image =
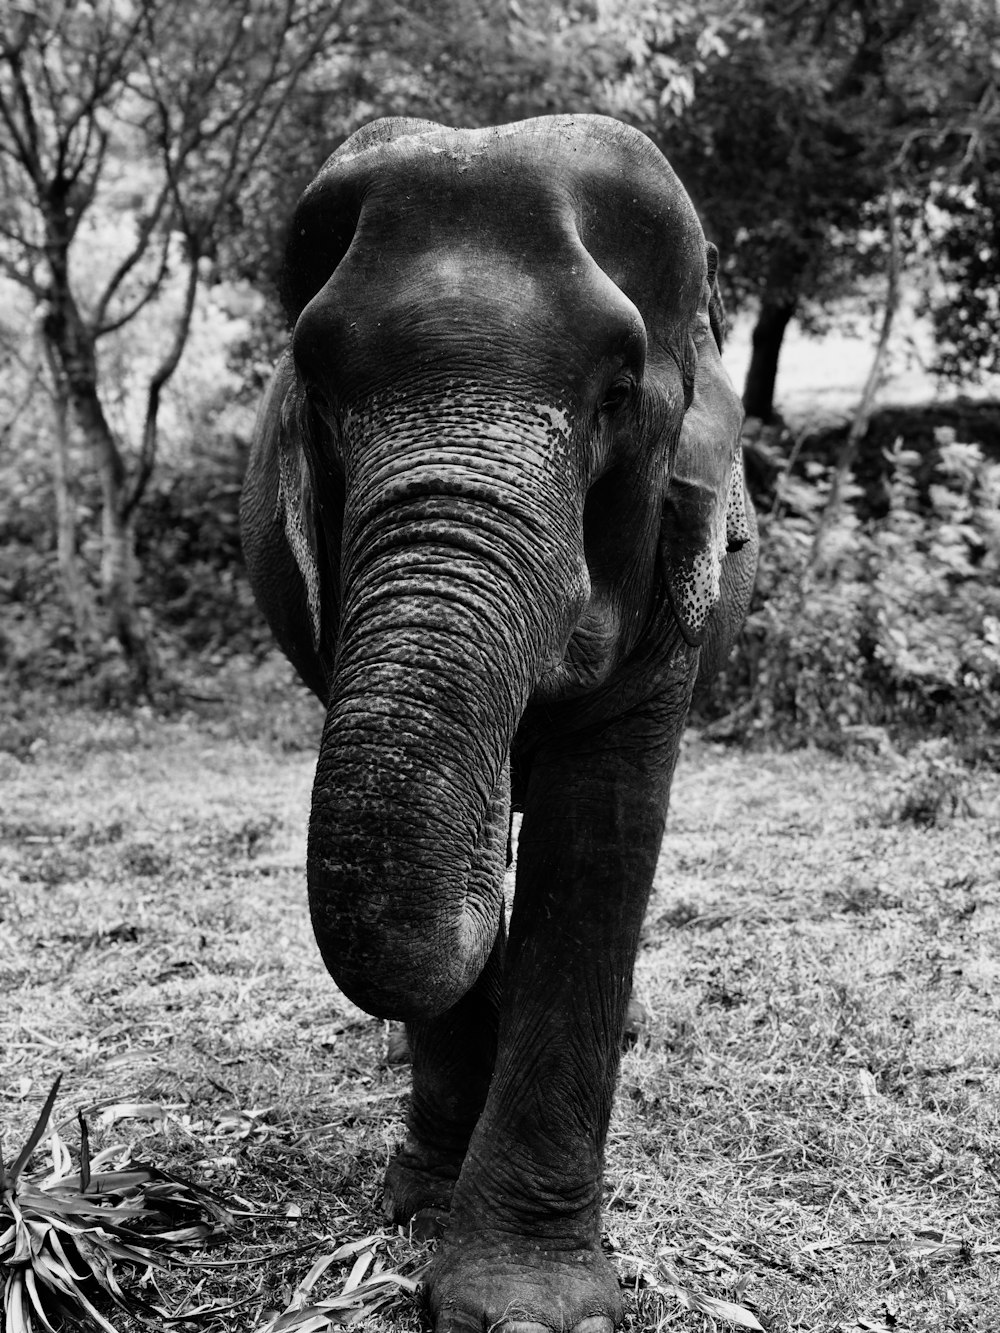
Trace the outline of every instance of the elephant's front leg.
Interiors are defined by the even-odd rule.
[[[383,1209],[388,1220],[402,1224],[413,1219],[421,1232],[432,1235],[442,1229],[473,1130],[484,1106],[495,1061],[501,985],[506,931],[502,918],[497,940],[487,965],[473,989],[453,1008],[436,1019],[406,1025],[412,1065],[412,1090],[407,1118],[408,1139],[387,1168]]]
[[[526,793],[494,1079],[453,1196],[450,1228],[429,1280],[429,1296],[437,1333],[542,1333],[546,1330],[608,1333],[622,1318],[618,1282],[600,1247],[603,1146],[609,1120],[638,939],[659,849],[680,728],[679,710],[653,708],[603,728],[599,735],[549,743],[534,756]]]
[[[408,1138],[386,1171],[383,1209],[388,1219],[401,1224],[415,1218],[423,1231],[438,1231],[443,1224],[472,1134],[486,1100],[495,1061],[506,934],[502,905],[497,936],[486,966],[471,990],[452,1008],[436,1018],[406,1024],[412,1064],[412,1090],[407,1118]],[[470,871],[470,892],[502,902],[503,881],[507,867],[510,830],[510,766],[505,766],[486,813]]]

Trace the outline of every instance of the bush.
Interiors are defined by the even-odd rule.
[[[828,502],[834,469],[817,457],[780,476],[772,497],[761,502],[761,564],[749,620],[723,677],[696,717],[724,735],[843,747],[874,726],[899,742],[949,736],[963,753],[1000,760],[1000,464],[939,425],[930,455],[907,448],[898,437],[885,451],[879,488],[886,501],[877,512],[857,487],[848,487],[817,564],[811,561],[817,527]],[[252,671],[274,648],[243,571],[238,529],[238,495],[243,456],[229,439],[189,460],[183,469],[163,465],[141,511],[137,534],[143,593],[162,665],[184,691],[237,665]],[[54,547],[55,510],[44,472],[26,455],[0,460],[0,672],[8,692],[54,688],[70,700],[111,705],[129,699],[128,673],[116,643],[80,645],[59,587]],[[81,565],[92,581],[97,577],[97,500],[82,487],[77,497],[81,523]]]
[[[238,655],[255,662],[272,649],[272,638],[257,608],[245,574],[239,536],[238,503],[243,457],[230,446],[189,461],[185,468],[162,466],[139,512],[136,533],[140,598],[157,655],[169,680],[209,675]],[[55,509],[47,475],[18,471],[16,458],[0,469],[0,527],[0,683],[9,693],[52,688],[69,700],[111,706],[129,702],[134,692],[130,671],[117,641],[84,640],[76,629],[61,587],[55,549]],[[77,495],[81,576],[96,590],[100,555],[98,502],[83,486]]]
[[[973,814],[974,810],[969,797],[969,775],[956,756],[948,739],[943,738],[918,743],[901,762],[891,782],[889,800],[882,805],[877,822],[887,826],[897,823],[911,823],[923,827],[936,827],[957,816]]]
[[[142,576],[143,602],[156,609],[157,627],[183,656],[201,655],[207,666],[218,665],[235,654],[258,654],[270,648],[272,640],[260,612],[256,608],[244,568],[239,531],[238,507],[242,459],[214,460],[214,466],[172,475],[164,473],[143,506],[137,531],[137,550]]]
[[[852,502],[859,494],[848,486],[841,509],[827,530],[819,561],[812,558],[817,529],[829,499],[833,469],[814,461],[806,465],[806,476],[787,476],[780,483],[774,508],[761,516],[761,568],[750,616],[713,707],[736,707],[743,729],[785,740],[841,746],[858,727],[883,726],[898,738],[950,736],[967,752],[1000,758],[1000,464],[986,461],[978,446],[958,442],[944,429],[937,431],[938,459],[930,485],[918,488],[917,473],[927,461],[897,440],[888,453],[888,511],[883,519],[860,519]]]

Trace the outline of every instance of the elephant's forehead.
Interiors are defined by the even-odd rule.
[[[662,153],[644,133],[609,117],[594,115],[559,115],[538,117],[498,126],[464,130],[425,122],[415,122],[421,128],[393,130],[393,121],[375,122],[350,138],[330,157],[323,170],[368,159],[385,165],[394,161],[423,162],[427,167],[464,172],[474,168],[485,169],[515,165],[529,170],[534,162],[543,172],[597,169],[603,159],[624,173],[633,168],[638,172],[662,175],[664,183],[683,194],[683,190]]]
[[[666,159],[644,134],[611,118],[587,115],[542,117],[488,129],[460,130],[418,122],[376,122],[353,136],[331,157],[303,199],[293,231],[292,248],[311,270],[324,246],[324,237],[343,227],[352,232],[358,220],[386,256],[450,246],[516,256],[524,267],[566,256],[580,243],[647,317],[654,306],[662,319],[666,308],[683,319],[698,295],[704,272],[704,238],[693,205]]]
[[[480,211],[505,220],[534,205],[556,207],[564,201],[576,206],[584,225],[593,228],[621,207],[638,227],[651,227],[661,239],[695,241],[700,231],[694,210],[680,181],[659,149],[640,131],[607,117],[586,115],[540,117],[497,127],[463,130],[441,126],[375,139],[363,134],[352,136],[326,164],[315,187],[360,175],[366,195],[412,190],[410,204],[461,203],[468,211]],[[446,209],[436,209],[443,223],[447,221]]]

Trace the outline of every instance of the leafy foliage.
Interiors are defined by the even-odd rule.
[[[200,469],[165,469],[146,506],[137,536],[137,545],[142,562],[144,595],[157,609],[164,652],[200,655],[208,666],[242,654],[253,655],[270,646],[268,634],[247,582],[240,543],[238,507],[242,458],[231,453],[226,459],[203,460]]]
[[[53,1135],[52,1172],[39,1182],[28,1178],[24,1170],[47,1127],[61,1080],[56,1079],[27,1141],[8,1173],[0,1160],[0,1271],[4,1273],[3,1305],[6,1333],[32,1333],[36,1328],[52,1330],[54,1320],[83,1321],[111,1333],[117,1331],[94,1302],[106,1299],[132,1316],[151,1323],[155,1308],[122,1287],[114,1265],[124,1263],[143,1270],[166,1268],[171,1249],[201,1245],[222,1235],[233,1220],[228,1210],[211,1195],[153,1166],[129,1161],[111,1170],[108,1166],[121,1153],[116,1148],[90,1159],[86,1122],[81,1118],[81,1171],[70,1173],[68,1153],[58,1135]]]
[[[760,733],[843,745],[857,728],[884,726],[912,737],[950,735],[973,753],[995,754],[1000,720],[1000,464],[986,461],[978,446],[959,442],[944,428],[938,428],[938,462],[923,490],[916,477],[926,460],[897,440],[888,457],[888,511],[884,518],[860,518],[856,505],[846,504],[828,530],[823,561],[814,573],[810,566],[818,520],[829,493],[833,470],[816,461],[805,464],[804,475],[785,475],[779,486],[776,507],[762,517],[762,560],[753,609],[720,697],[740,699],[740,718]],[[860,500],[856,484],[846,498]]]
[[[284,1311],[274,1314],[260,1326],[260,1333],[327,1333],[332,1329],[369,1320],[393,1300],[400,1290],[416,1295],[420,1274],[412,1276],[393,1271],[380,1251],[388,1237],[376,1234],[342,1244],[316,1260],[304,1278],[297,1284]],[[347,1259],[353,1260],[350,1270],[339,1292],[322,1296],[315,1294],[314,1287],[332,1265]]]
[[[985,283],[976,279],[977,254],[987,261],[970,228],[952,227],[947,296],[936,290],[935,250],[942,242],[939,213],[929,218],[924,204],[930,195],[995,176],[995,144],[1000,123],[995,52],[1000,19],[992,0],[936,0],[920,5],[887,0],[757,0],[746,5],[696,79],[692,104],[678,124],[645,125],[661,142],[706,215],[709,233],[720,244],[732,296],[758,303],[758,333],[746,385],[747,411],[769,420],[781,339],[791,317],[822,329],[845,292],[863,293],[869,277],[885,264],[885,200],[900,194],[913,221],[907,247],[915,261],[910,275],[937,314],[939,334],[959,355],[941,357],[940,371],[961,376],[983,351],[975,336],[989,305]],[[982,230],[991,229],[985,190],[961,191]]]
[[[717,728],[724,709],[737,733],[842,746],[866,727],[883,726],[906,738],[951,734],[969,751],[989,755],[1000,720],[1000,462],[988,460],[979,446],[956,440],[953,428],[937,425],[933,449],[917,450],[896,437],[883,449],[876,473],[872,459],[863,458],[866,492],[854,483],[827,537],[823,564],[813,576],[806,573],[820,516],[828,499],[832,468],[815,456],[780,479],[773,498],[763,503],[761,567],[751,615],[732,659],[701,716]],[[163,469],[142,514],[137,537],[142,560],[144,599],[157,608],[157,650],[181,681],[199,675],[209,691],[234,663],[262,662],[272,645],[242,571],[237,509],[242,457],[230,446]],[[51,500],[28,472],[0,512],[0,602],[4,607],[0,660],[10,686],[25,690],[44,685],[92,702],[114,702],[127,696],[119,655],[111,643],[83,651],[60,595],[51,546]],[[773,468],[783,467],[783,452],[773,449]]]
[[[33,323],[46,369],[43,378],[55,403],[60,569],[76,622],[101,620],[103,635],[116,637],[128,662],[137,694],[155,692],[161,675],[135,588],[134,522],[157,459],[161,396],[177,369],[192,326],[199,286],[258,160],[307,65],[315,59],[337,21],[339,6],[299,0],[276,7],[239,0],[218,14],[183,0],[139,0],[127,6],[96,0],[77,5],[38,0],[0,17],[0,272],[34,299]],[[118,380],[100,355],[101,343],[155,304],[157,319],[153,346],[137,427],[124,431],[114,423]],[[75,558],[74,520],[65,492],[70,430],[86,441],[90,470],[99,475],[102,513],[98,603],[86,586]],[[30,345],[27,321],[21,339]]]
[[[995,167],[965,185],[935,191],[928,204],[936,210],[936,224],[932,232],[934,268],[938,283],[925,294],[924,307],[933,320],[937,347],[936,368],[941,375],[952,380],[980,381],[985,374],[1000,372],[1000,290],[996,279],[1000,266],[1000,195]]]
[[[202,654],[207,670],[241,653],[255,657],[271,646],[265,625],[256,609],[243,569],[238,520],[238,499],[252,409],[242,410],[218,349],[202,346],[197,323],[192,357],[179,371],[184,413],[169,413],[163,463],[135,520],[135,541],[141,572],[139,590],[147,631],[170,678],[189,677],[191,654]],[[116,642],[109,636],[81,636],[61,583],[56,545],[57,503],[46,459],[35,444],[37,430],[44,440],[45,422],[25,422],[15,435],[16,448],[0,454],[0,671],[10,689],[55,688],[69,698],[107,704],[127,702],[132,694],[129,671]],[[70,451],[78,562],[89,582],[97,583],[101,557],[101,496],[78,441]],[[231,326],[216,320],[208,327],[228,338]],[[218,404],[220,381],[230,401]],[[233,327],[240,336],[245,326],[237,321]]]
[[[88,639],[69,601],[59,511],[69,512],[69,553],[91,590],[109,569],[95,453],[79,431],[68,440],[60,493],[50,398],[68,390],[31,331],[60,286],[46,267],[45,228],[65,227],[66,289],[93,344],[93,390],[120,466],[121,565],[135,571],[137,621],[168,673],[200,653],[210,671],[237,657],[256,657],[267,639],[241,573],[236,516],[237,460],[249,436],[248,413],[282,335],[266,290],[280,263],[281,235],[293,200],[326,155],[361,122],[381,114],[417,114],[468,126],[563,109],[614,113],[654,134],[689,183],[724,249],[731,291],[740,299],[794,299],[798,316],[818,326],[825,304],[881,264],[878,196],[890,171],[907,197],[901,209],[921,263],[935,259],[927,306],[935,319],[943,372],[973,375],[995,364],[997,204],[994,176],[997,107],[993,0],[937,0],[919,7],[890,0],[686,0],[682,3],[521,0],[499,7],[482,0],[345,0],[335,5],[303,0],[276,8],[242,0],[224,18],[182,0],[64,6],[49,1],[17,7],[1,24],[7,121],[0,128],[0,260],[23,290],[4,285],[0,335],[0,665],[19,689],[39,681],[107,702],[129,697],[129,680],[108,625]],[[780,506],[766,520],[761,585],[744,650],[730,668],[744,709],[766,733],[837,737],[843,725],[945,726],[956,713],[969,730],[989,722],[994,646],[988,617],[995,614],[986,484],[940,470],[929,502],[924,465],[902,461],[892,475],[921,479],[920,494],[892,493],[893,517],[881,525],[858,509],[844,512],[831,546],[838,562],[802,591],[814,519],[826,502],[829,478],[822,467],[787,480]],[[31,149],[20,90],[35,97],[37,145]],[[66,191],[61,213],[43,187],[47,179]],[[210,341],[228,348],[229,365],[205,354]],[[181,330],[194,354],[173,366]],[[222,274],[243,278],[241,309]]]
[[[925,828],[937,827],[952,818],[974,814],[974,809],[968,797],[969,769],[961,763],[947,737],[919,743],[908,756],[893,781],[890,796],[882,812],[882,823],[912,824]]]

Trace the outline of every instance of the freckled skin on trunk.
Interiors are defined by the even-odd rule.
[[[406,1021],[413,1063],[407,1139],[386,1174],[386,1217],[446,1228],[425,1285],[436,1333],[610,1333],[623,1318],[618,1281],[600,1246],[603,1156],[638,940],[664,827],[672,774],[696,677],[721,663],[748,602],[757,548],[736,467],[741,408],[722,367],[714,260],[686,194],[655,147],[637,132],[600,117],[557,117],[486,131],[450,131],[423,121],[377,121],[340,148],[302,199],[291,228],[284,301],[295,335],[259,417],[241,515],[249,570],[278,642],[328,708],[313,790],[308,856],[309,902],[319,948],[336,983],[369,1013]],[[523,810],[509,937],[502,899],[511,804]]]

